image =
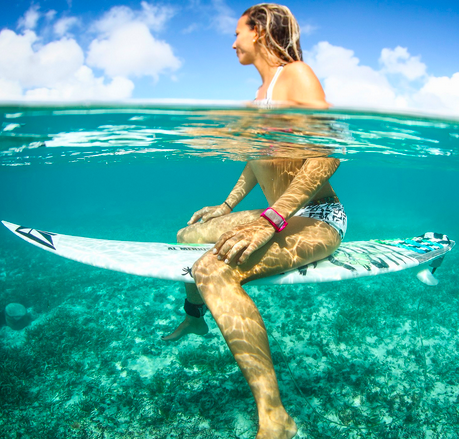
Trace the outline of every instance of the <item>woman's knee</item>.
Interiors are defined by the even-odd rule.
[[[206,243],[215,242],[214,235],[215,233],[209,226],[210,221],[205,223],[199,223],[193,224],[184,228],[180,229],[177,234],[177,243]]]
[[[205,287],[216,287],[222,283],[226,283],[231,280],[237,280],[237,274],[235,269],[229,265],[217,259],[217,257],[210,252],[208,252],[195,262],[192,268],[192,275],[199,290],[209,289]]]
[[[187,236],[187,228],[189,227],[187,227],[180,229],[177,233],[177,243],[187,243],[188,241],[186,240]]]
[[[193,225],[185,227],[179,230],[177,234],[177,242],[180,243],[200,243],[202,242],[201,237],[199,231],[199,225],[193,224]]]
[[[214,262],[215,256],[206,253],[193,264],[192,271],[192,276],[195,281],[197,286],[205,283],[206,278],[210,276],[214,271],[216,267],[214,267]]]

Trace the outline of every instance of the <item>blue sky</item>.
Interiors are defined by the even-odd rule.
[[[3,5],[0,23],[0,100],[69,100],[182,99],[251,100],[261,80],[253,66],[240,67],[232,47],[235,24],[242,12],[253,4],[245,1],[213,0],[172,0],[160,2],[134,1],[111,1],[45,0],[32,2],[21,0]],[[352,106],[459,114],[459,1],[443,0],[434,2],[410,0],[362,1],[295,0],[283,3],[293,11],[302,29],[302,44],[305,60],[316,72],[324,87],[329,101],[339,106]]]

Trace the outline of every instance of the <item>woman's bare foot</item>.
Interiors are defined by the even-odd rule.
[[[166,336],[162,337],[162,340],[167,341],[174,341],[178,340],[184,336],[188,334],[206,335],[209,331],[208,326],[203,317],[198,318],[188,315],[186,315],[185,319],[178,327],[174,332]]]
[[[286,413],[283,407],[278,410],[273,410],[264,419],[260,419],[260,424],[256,439],[291,439],[297,434],[297,427],[294,420]]]

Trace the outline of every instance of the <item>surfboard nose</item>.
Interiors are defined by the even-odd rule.
[[[8,229],[14,233],[19,226],[15,224],[2,220],[3,225],[8,228]]]

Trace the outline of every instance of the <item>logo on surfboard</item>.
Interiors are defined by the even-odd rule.
[[[53,242],[53,238],[56,234],[48,232],[45,232],[34,229],[24,227],[20,226],[14,231],[28,239],[48,248],[56,250]]]

